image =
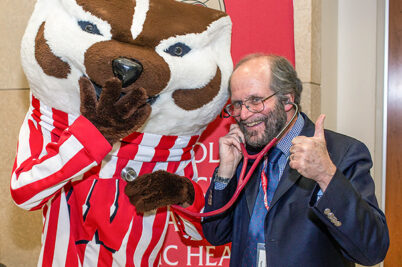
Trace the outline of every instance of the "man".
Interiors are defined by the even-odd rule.
[[[379,208],[374,193],[374,183],[370,173],[372,163],[369,151],[364,144],[352,138],[324,129],[324,114],[319,117],[314,125],[304,113],[297,114],[294,121],[295,106],[299,105],[302,86],[292,65],[284,58],[272,55],[253,54],[240,61],[233,72],[230,82],[231,104],[224,108],[238,123],[231,125],[229,133],[219,140],[220,165],[215,171],[209,188],[206,194],[205,211],[215,210],[226,204],[235,192],[242,167],[241,143],[245,143],[249,154],[256,154],[289,123],[290,125],[280,137],[275,147],[271,149],[267,159],[261,160],[245,188],[232,208],[221,215],[204,219],[203,226],[205,236],[212,245],[220,245],[232,242],[231,266],[300,266],[304,267],[323,266],[330,267],[353,266],[357,263],[365,265],[373,265],[382,261],[385,257],[389,244],[389,238],[385,217]],[[253,164],[250,159],[247,169]]]

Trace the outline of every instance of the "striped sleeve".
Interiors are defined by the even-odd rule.
[[[111,150],[111,146],[101,134],[87,119],[82,116],[78,117],[68,128],[61,132],[60,137],[53,141],[49,141],[49,138],[45,138],[46,130],[41,127],[40,121],[34,119],[28,113],[21,128],[18,143],[16,159],[13,168],[10,186],[11,195],[15,203],[19,206],[25,209],[32,210],[39,209],[71,179],[78,177],[91,168],[100,163],[104,156]]]
[[[172,207],[172,210],[175,220],[174,222],[180,231],[183,237],[187,239],[195,240],[199,241],[205,239],[202,233],[202,229],[201,222],[200,218],[195,218],[181,212],[177,210]],[[203,192],[201,188],[196,181],[190,179],[193,185],[195,193],[194,200],[191,206],[187,207],[186,209],[192,212],[201,212],[204,206],[204,196]],[[186,177],[191,177],[194,175],[185,170]],[[191,172],[195,169],[189,168]]]

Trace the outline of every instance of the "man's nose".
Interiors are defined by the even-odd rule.
[[[253,113],[249,111],[249,110],[246,106],[245,104],[242,104],[240,112],[240,119],[243,120],[244,120],[250,117]]]

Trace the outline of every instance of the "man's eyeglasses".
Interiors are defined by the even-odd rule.
[[[236,101],[232,103],[227,105],[224,109],[228,116],[223,116],[226,117],[226,118],[232,116],[232,117],[236,117],[240,116],[242,107],[244,105],[250,112],[254,113],[258,113],[264,110],[264,102],[270,98],[277,94],[277,92],[265,98],[253,97],[250,98],[244,101]]]

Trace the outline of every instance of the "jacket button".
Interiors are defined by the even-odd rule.
[[[332,212],[331,211],[329,208],[328,209],[327,207],[324,211],[324,214],[327,215]]]
[[[138,176],[136,172],[133,168],[129,167],[124,167],[121,172],[121,176],[126,182],[130,182],[134,181],[137,177]]]
[[[327,214],[327,216],[329,219],[333,218],[331,219],[336,219],[336,218],[332,212],[331,212]]]

